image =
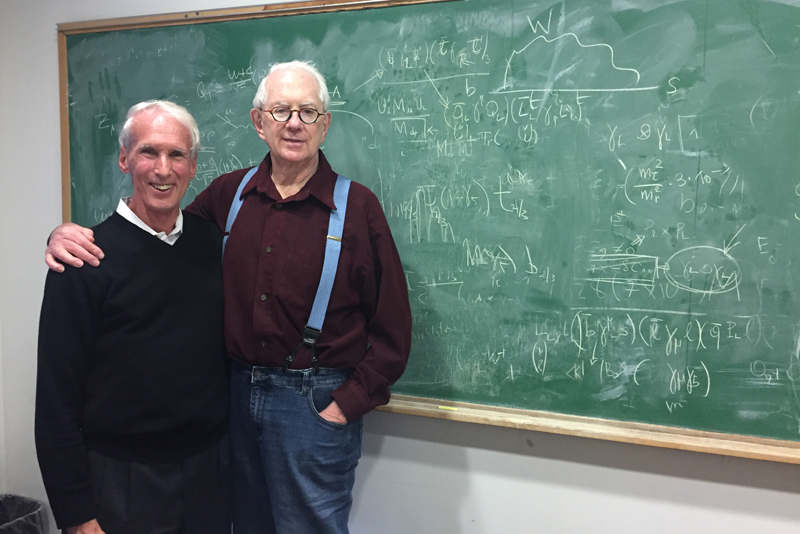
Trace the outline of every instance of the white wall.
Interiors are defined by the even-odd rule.
[[[728,534],[800,533],[800,467],[503,429],[375,412],[366,419],[363,460],[358,470],[352,530],[355,534],[378,533],[464,534],[469,533],[674,533],[724,532]],[[0,252],[0,464],[0,490],[43,498],[44,494],[36,462],[32,434],[37,319],[45,272],[41,254],[47,234],[60,220],[60,157],[56,23],[234,6],[245,0],[140,0],[136,3],[113,0],[0,0]]]
[[[5,449],[6,445],[5,434],[5,413],[3,399],[3,363],[2,338],[2,321],[0,318],[0,494],[6,493],[6,471],[6,453]],[[2,121],[0,121],[0,125],[3,125]]]

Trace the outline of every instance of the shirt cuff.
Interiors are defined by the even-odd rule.
[[[348,422],[356,421],[364,415],[372,410],[378,405],[373,400],[366,396],[358,385],[354,380],[349,379],[331,394],[334,399],[338,404]]]

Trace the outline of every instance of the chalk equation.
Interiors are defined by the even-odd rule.
[[[452,2],[347,12],[334,22],[321,14],[143,31],[129,35],[110,32],[70,45],[70,136],[81,140],[81,150],[69,146],[76,220],[93,225],[107,216],[130,185],[117,170],[116,138],[127,106],[144,98],[168,98],[188,107],[199,123],[202,146],[187,203],[220,174],[259,164],[267,151],[248,118],[255,90],[272,63],[294,57],[314,61],[327,77],[332,125],[321,147],[334,169],[373,190],[384,211],[403,262],[414,319],[411,361],[396,390],[405,393],[800,440],[800,306],[798,302],[800,220],[797,68],[794,50],[796,7],[763,4],[773,35],[718,0],[699,8],[691,2],[625,10],[580,0],[572,4]]]

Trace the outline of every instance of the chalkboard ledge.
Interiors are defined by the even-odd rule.
[[[681,428],[576,416],[554,413],[488,406],[400,395],[393,395],[390,404],[377,408],[381,411],[528,430],[683,450],[786,463],[800,464],[800,443],[737,435],[691,430]]]

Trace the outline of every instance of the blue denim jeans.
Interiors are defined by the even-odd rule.
[[[323,368],[315,375],[311,369],[283,371],[279,368],[256,367],[234,362],[231,371],[231,457],[234,485],[234,534],[346,534],[356,467],[361,454],[362,419],[342,425],[326,421],[318,414],[332,402],[331,393],[349,377],[350,371]]]

